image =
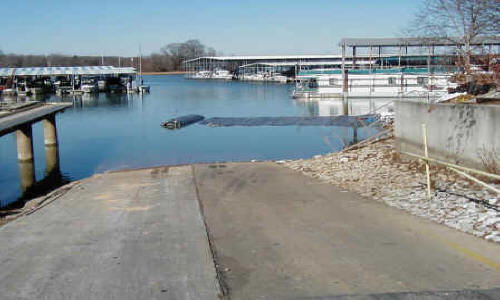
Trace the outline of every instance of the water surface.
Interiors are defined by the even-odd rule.
[[[265,160],[308,158],[316,155],[338,150],[352,141],[352,129],[329,127],[294,126],[278,127],[225,127],[215,128],[199,125],[194,125],[175,131],[166,130],[159,125],[171,117],[189,114],[198,114],[208,117],[297,116],[325,116],[342,114],[342,106],[340,101],[297,101],[290,97],[293,87],[289,85],[185,80],[182,76],[146,76],[145,81],[152,87],[149,95],[109,95],[102,93],[97,96],[85,95],[78,97],[60,98],[54,95],[47,97],[47,101],[73,101],[73,106],[57,116],[62,182],[79,179],[110,170],[202,162]],[[10,134],[0,138],[0,203],[5,205],[21,197],[15,135]],[[44,177],[45,164],[42,123],[36,123],[33,127],[36,179],[40,182]],[[354,100],[349,109],[352,114],[367,113],[370,107],[382,105],[381,100],[372,101]],[[358,139],[363,139],[376,131],[367,128],[358,130]]]

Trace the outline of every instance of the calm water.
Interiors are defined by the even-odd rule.
[[[146,76],[145,81],[151,85],[151,95],[107,95],[91,96],[85,95],[75,99],[50,96],[49,101],[73,101],[73,107],[57,115],[62,181],[81,179],[103,171],[120,169],[199,162],[265,160],[305,158],[320,154],[338,150],[351,141],[352,131],[344,128],[326,127],[239,127],[213,128],[200,125],[193,125],[173,132],[160,127],[160,123],[172,117],[188,114],[200,114],[208,117],[297,116],[337,115],[342,112],[342,105],[336,101],[312,102],[302,102],[290,98],[293,85],[257,84],[234,82],[191,81],[179,76]],[[15,135],[10,134],[0,138],[0,203],[5,205],[21,197]],[[38,182],[44,178],[45,162],[42,123],[33,125],[36,178]],[[371,105],[382,105],[364,100],[353,104],[350,109],[353,114],[366,113]],[[359,129],[357,138],[362,139],[374,133],[374,129]]]

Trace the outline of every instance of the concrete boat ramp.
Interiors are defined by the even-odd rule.
[[[233,299],[419,299],[497,299],[500,295],[500,249],[497,245],[408,214],[304,176],[273,163],[229,163],[155,168],[100,174],[79,182],[57,199],[47,199],[41,207],[0,227],[0,299],[218,299],[227,297]]]

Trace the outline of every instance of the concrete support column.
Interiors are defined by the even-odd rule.
[[[53,145],[46,145],[45,148],[46,169],[45,171],[46,175],[49,175],[55,173],[59,173],[60,171],[59,155],[58,151],[58,147]]]
[[[43,120],[44,136],[44,142],[45,146],[58,146],[57,133],[55,115],[56,114],[53,114],[48,116]]]
[[[16,132],[17,145],[19,173],[20,173],[21,189],[24,194],[27,191],[32,187],[35,182],[35,178],[34,157],[33,152],[32,133],[32,129],[31,124],[26,124],[19,128]]]
[[[59,158],[58,147],[57,130],[56,126],[55,113],[43,120],[44,134],[45,153],[46,163],[46,173],[47,175],[51,174],[55,172],[59,172]]]
[[[31,124],[25,124],[16,131],[17,146],[18,158],[19,161],[33,161],[33,149],[32,132],[32,128]]]
[[[35,182],[35,171],[34,164],[33,160],[29,161],[19,161],[18,163],[20,178],[20,179],[21,190],[24,195],[34,184]]]

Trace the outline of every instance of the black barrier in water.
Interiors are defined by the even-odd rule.
[[[333,126],[356,127],[361,127],[366,126],[378,120],[380,115],[373,114],[368,115],[352,116],[329,116],[307,117],[253,117],[249,118],[243,117],[219,117],[203,120],[200,124],[212,127],[246,126]]]
[[[204,119],[204,117],[200,115],[185,115],[187,116],[183,116],[171,119],[161,124],[161,126],[162,126],[169,129],[178,129],[198,122]]]

